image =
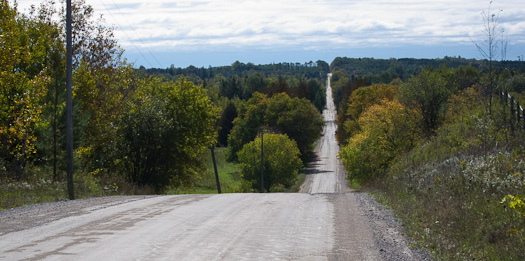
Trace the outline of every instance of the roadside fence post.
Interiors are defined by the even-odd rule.
[[[521,103],[517,102],[517,111],[516,116],[517,114],[517,120],[519,126],[521,116],[520,109],[520,104]]]
[[[525,110],[522,110],[522,116],[524,120],[523,127],[524,130],[525,128]]]

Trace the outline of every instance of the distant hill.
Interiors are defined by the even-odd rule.
[[[448,57],[433,59],[421,59],[409,58],[393,59],[358,58],[336,57],[329,66],[327,62],[320,60],[315,62],[297,63],[282,62],[284,63],[262,64],[256,65],[252,63],[242,63],[237,61],[231,65],[205,68],[201,67],[189,66],[185,68],[171,66],[167,68],[151,68],[147,69],[143,67],[137,70],[150,74],[154,74],[168,80],[177,79],[181,74],[192,78],[197,77],[202,80],[213,78],[218,75],[226,77],[233,77],[231,76],[244,77],[253,73],[259,73],[265,77],[284,76],[292,76],[299,75],[307,79],[316,78],[326,79],[326,73],[340,71],[349,76],[356,76],[367,77],[370,81],[375,83],[382,82],[388,82],[393,79],[399,78],[405,80],[416,74],[424,68],[430,67],[437,68],[444,65],[450,68],[456,68],[460,66],[472,66],[481,71],[488,71],[488,60],[467,59],[459,57]],[[525,62],[521,61],[496,61],[493,68],[500,69],[507,69],[514,72],[525,73]]]
[[[472,66],[481,71],[488,71],[488,60],[467,59],[459,57],[447,57],[436,59],[416,59],[414,58],[390,59],[358,58],[336,57],[329,67],[332,72],[340,70],[344,71],[349,76],[356,76],[367,77],[373,82],[387,82],[392,79],[398,78],[405,80],[416,74],[423,69],[428,67],[437,68],[444,65],[450,68],[456,68],[462,66]],[[494,68],[501,70],[504,69],[521,73],[525,72],[525,62],[521,61],[502,61],[500,62],[493,62]]]
[[[283,76],[292,76],[299,75],[307,79],[318,78],[325,79],[327,74],[329,73],[329,63],[320,60],[316,62],[298,63],[279,63],[260,65],[256,65],[252,63],[242,63],[238,61],[229,66],[209,67],[208,68],[191,66],[184,68],[172,66],[164,69],[160,68],[153,68],[147,69],[143,67],[137,70],[145,71],[148,74],[153,74],[165,78],[173,78],[177,79],[181,74],[191,78],[197,76],[201,79],[211,79],[218,75],[221,75],[225,77],[231,77],[235,76],[240,77],[244,77],[250,74],[258,73],[266,77]]]

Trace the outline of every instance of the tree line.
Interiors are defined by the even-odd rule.
[[[346,77],[357,76],[368,79],[372,83],[388,83],[398,78],[404,82],[414,75],[419,73],[426,68],[432,68],[436,69],[442,66],[446,66],[451,69],[460,67],[471,66],[487,74],[490,68],[488,58],[484,60],[472,59],[468,59],[460,57],[451,57],[445,56],[444,58],[430,59],[400,58],[401,59],[392,58],[388,59],[360,58],[336,57],[329,66],[332,73],[340,72]],[[495,68],[499,68],[521,73],[525,72],[521,61],[503,60],[498,61],[492,61]]]
[[[310,79],[314,78],[319,79],[326,79],[326,75],[330,72],[329,64],[321,59],[315,62],[295,63],[284,62],[268,64],[260,64],[256,65],[250,62],[246,63],[235,61],[232,65],[226,66],[218,66],[214,67],[210,66],[208,68],[202,67],[196,67],[191,65],[185,68],[177,67],[172,65],[168,68],[149,68],[141,67],[138,69],[149,74],[154,74],[166,79],[177,78],[182,74],[191,78],[197,77],[201,80],[214,78],[218,75],[221,75],[225,77],[230,77],[234,76],[243,77],[253,73],[257,73],[271,77],[282,75],[299,75],[306,79]]]

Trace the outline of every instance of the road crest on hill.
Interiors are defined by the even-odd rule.
[[[422,251],[410,249],[400,226],[392,214],[367,194],[351,191],[345,179],[345,171],[337,157],[339,148],[335,140],[335,114],[329,78],[327,82],[327,107],[323,114],[326,124],[315,152],[317,157],[311,164],[300,193],[192,195],[108,197],[33,205],[0,212],[0,259],[4,260],[131,260],[371,260],[427,260],[429,256]]]

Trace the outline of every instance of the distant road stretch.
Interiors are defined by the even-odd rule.
[[[327,103],[326,108],[323,112],[323,117],[325,122],[325,126],[323,130],[323,135],[319,141],[315,151],[316,156],[309,169],[305,182],[301,188],[301,192],[306,193],[342,193],[349,192],[348,182],[345,179],[346,173],[340,160],[338,160],[337,155],[339,151],[339,147],[335,138],[336,127],[335,123],[336,115],[336,111],[332,95],[332,90],[330,84],[331,73],[329,75],[326,86],[327,86]]]

